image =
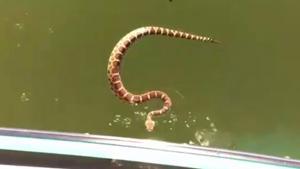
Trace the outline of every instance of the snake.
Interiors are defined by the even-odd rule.
[[[126,52],[133,43],[139,39],[148,35],[159,35],[171,37],[176,38],[180,38],[205,42],[220,43],[220,41],[207,37],[168,28],[155,26],[144,26],[133,30],[121,38],[114,47],[109,58],[107,69],[107,74],[111,89],[117,97],[131,104],[139,104],[147,101],[153,99],[160,99],[163,101],[163,105],[161,109],[155,110],[148,112],[146,117],[145,124],[146,130],[150,132],[154,130],[155,124],[153,117],[162,115],[167,112],[171,108],[172,104],[171,98],[165,92],[157,90],[153,90],[145,92],[141,94],[136,94],[132,93],[126,89],[121,79],[121,63],[124,57]]]

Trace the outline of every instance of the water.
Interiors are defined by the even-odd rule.
[[[0,122],[1,126],[23,128],[64,131],[156,139],[174,142],[238,150],[300,159],[298,148],[300,144],[299,128],[300,110],[299,98],[300,92],[298,41],[300,24],[298,20],[300,13],[298,9],[300,2],[293,0],[280,0],[275,2],[270,0],[227,1],[207,0],[197,1],[159,0],[143,1],[133,0],[129,3],[123,0],[111,1],[56,1],[50,0],[38,1],[0,0],[0,66],[1,88],[0,109],[1,115]],[[149,133],[145,131],[144,120],[147,112],[161,106],[160,100],[137,106],[132,106],[117,99],[110,90],[107,82],[106,71],[108,58],[115,43],[124,35],[133,29],[146,25],[155,25],[178,29],[213,37],[224,42],[219,45],[162,37],[148,37],[138,42],[128,51],[122,67],[122,77],[128,89],[137,93],[152,89],[159,89],[168,93],[175,104],[166,116],[157,119],[158,124],[155,132]]]

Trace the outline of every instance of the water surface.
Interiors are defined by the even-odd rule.
[[[71,1],[49,0],[39,1],[31,0],[0,0],[0,75],[1,79],[0,122],[1,126],[10,127],[77,132],[155,139],[181,143],[186,143],[274,155],[284,157],[300,158],[298,148],[300,144],[299,127],[300,112],[299,96],[300,92],[299,65],[300,61],[298,44],[300,27],[298,6],[300,2],[295,0],[270,0],[226,1],[208,0],[196,1],[162,0],[140,1],[136,0],[126,1],[121,0],[111,1],[85,1],[75,0]],[[129,90],[137,93],[152,89],[159,89],[168,93],[173,100],[174,105],[170,113],[158,120],[157,130],[151,134],[144,130],[144,113],[161,106],[161,102],[155,101],[138,106],[131,106],[118,100],[109,89],[106,74],[107,60],[114,45],[122,36],[133,29],[146,25],[163,26],[214,37],[222,41],[221,45],[207,44],[179,39],[170,39],[166,37],[148,37],[135,44],[128,52],[122,68],[123,80]]]

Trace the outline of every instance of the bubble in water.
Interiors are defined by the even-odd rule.
[[[206,146],[207,148],[210,144],[210,141],[208,140],[204,140],[201,144],[201,146]]]
[[[170,118],[173,122],[174,123],[178,121],[177,115],[174,113],[170,113]]]
[[[189,141],[189,143],[190,145],[192,141],[193,144],[198,144],[202,146],[211,146],[216,141],[217,133],[218,130],[215,124],[211,119],[209,116],[205,116],[204,120],[207,121],[207,128],[203,128],[199,123],[200,121],[202,125],[203,124],[202,122],[203,120],[201,120],[197,119],[198,115],[197,117],[198,114],[190,112],[187,112],[187,117],[184,121],[183,119],[184,125],[184,126],[190,130],[191,130],[195,129],[193,138]],[[197,129],[200,127],[202,129]]]
[[[136,116],[140,116],[145,117],[147,114],[147,112],[141,111],[136,111],[134,113]]]
[[[196,144],[191,140],[190,141],[189,139],[188,144],[192,145]]]
[[[51,27],[49,27],[48,30],[49,34],[53,34],[54,32],[53,28]]]
[[[215,124],[212,122],[211,121],[210,126],[211,128],[215,128]]]
[[[108,124],[108,126],[113,126],[115,124],[120,125],[126,128],[129,128],[130,127],[132,123],[132,119],[128,117],[123,117],[119,114],[116,114],[113,119],[111,123],[110,121]]]
[[[213,132],[217,132],[218,130],[213,122],[211,122],[210,125],[211,129]]]
[[[208,116],[207,115],[205,119],[208,121],[210,121],[210,117]]]
[[[15,26],[18,30],[22,30],[24,26],[24,24],[22,23],[16,23]]]
[[[129,117],[125,118],[122,120],[122,124],[125,128],[129,128],[131,126],[131,122],[132,122],[131,118],[127,118]]]
[[[185,113],[189,115],[188,116],[186,120],[184,121],[186,129],[187,128],[189,128],[194,126],[198,124],[196,123],[197,121],[195,115],[194,117],[192,112],[189,112]]]
[[[22,46],[21,45],[20,43],[17,43],[17,46],[18,48]]]
[[[28,93],[22,92],[20,98],[21,102],[26,102],[30,101],[30,99],[28,95],[30,95],[30,93]]]
[[[146,119],[147,113],[148,112],[140,111],[136,111],[134,112],[135,118],[136,120],[140,121],[144,121]]]
[[[199,142],[201,142],[203,138],[203,134],[202,136],[203,133],[200,131],[196,131],[194,135],[196,140]]]
[[[194,135],[195,138],[198,143],[202,146],[208,146],[210,145],[211,133],[206,131],[207,130],[202,130],[204,131],[196,131]]]
[[[113,122],[116,123],[118,123],[120,121],[121,115],[117,114],[114,116]]]
[[[213,133],[214,132],[217,132],[219,130],[216,128],[212,128]]]

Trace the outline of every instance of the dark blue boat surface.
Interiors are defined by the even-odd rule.
[[[114,168],[123,168],[127,169],[142,168],[153,168],[157,169],[164,168],[190,168],[213,169],[293,169],[300,168],[300,161],[289,159],[241,152],[179,144],[150,140],[95,135],[55,132],[4,128],[0,128],[0,168],[71,168],[103,168],[107,169]]]

